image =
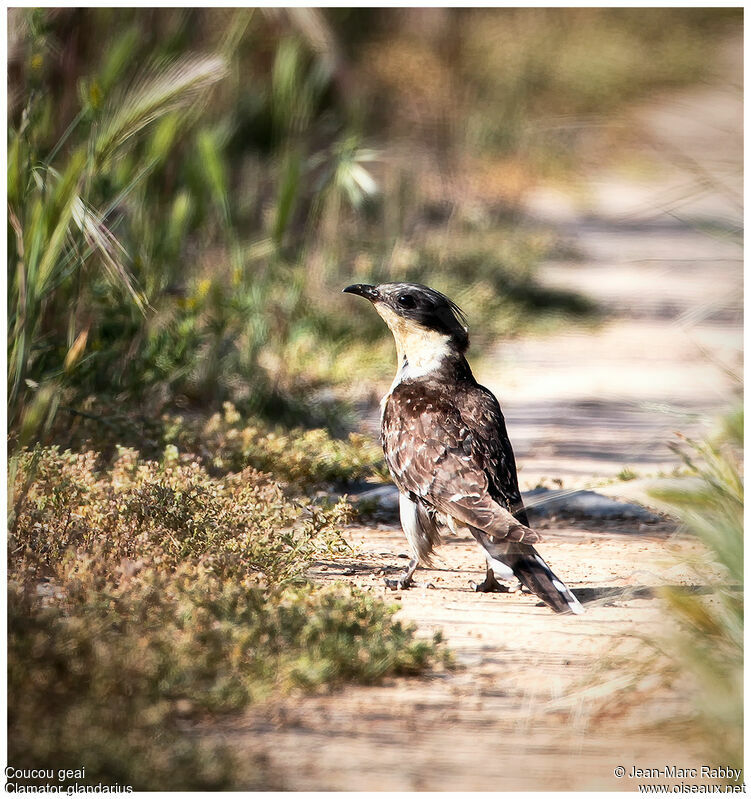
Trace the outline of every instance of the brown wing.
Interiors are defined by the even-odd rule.
[[[511,515],[508,502],[496,500],[497,490],[489,473],[501,463],[503,452],[496,443],[492,432],[493,410],[485,396],[490,392],[474,391],[467,397],[451,397],[444,391],[419,382],[398,384],[386,402],[382,426],[383,445],[387,464],[398,487],[404,493],[413,495],[432,507],[484,532],[493,539],[536,542],[539,536]]]
[[[519,487],[514,453],[507,432],[504,417],[496,397],[486,388],[476,384],[465,387],[460,405],[464,418],[471,413],[475,441],[475,450],[477,459],[482,462],[484,470],[488,478],[488,490],[491,498],[508,509],[523,525],[529,525]]]

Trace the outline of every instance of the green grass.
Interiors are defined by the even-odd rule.
[[[624,482],[631,481],[637,479],[639,476],[638,472],[634,471],[630,466],[624,466],[617,475],[617,479]]]
[[[744,674],[743,547],[743,488],[742,469],[743,411],[741,407],[724,419],[721,433],[706,441],[685,440],[675,448],[684,466],[656,480],[649,492],[653,506],[680,523],[678,541],[665,540],[662,564],[681,570],[680,585],[665,585],[655,588],[655,601],[660,602],[661,628],[638,624],[595,664],[594,670],[560,703],[578,717],[583,713],[592,728],[603,722],[611,729],[616,725],[674,742],[701,765],[743,768],[743,678]],[[686,536],[701,546],[686,546]]]
[[[713,440],[702,442],[688,442],[679,452],[689,473],[694,479],[682,487],[653,491],[652,496],[680,520],[686,532],[696,537],[704,546],[704,553],[690,562],[697,583],[713,587],[709,596],[668,589],[662,591],[667,610],[678,626],[676,634],[662,643],[661,648],[670,661],[673,671],[687,678],[707,753],[714,763],[743,767],[743,639],[744,623],[743,600],[743,517],[744,493],[742,473],[743,409],[726,418],[723,433]]]

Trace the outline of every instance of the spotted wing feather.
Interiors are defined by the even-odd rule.
[[[497,426],[502,417],[497,404],[489,401],[490,394],[475,384],[461,401],[437,387],[423,381],[397,384],[385,405],[382,427],[384,453],[391,473],[400,490],[469,526],[483,531],[494,541],[510,540],[534,543],[540,536],[511,514],[511,510],[521,507],[512,452],[497,441],[505,436],[505,423],[501,435]]]
[[[468,409],[472,419],[473,433],[475,440],[474,453],[488,479],[488,491],[492,499],[506,508],[525,526],[529,526],[528,520],[518,485],[518,479],[514,454],[507,432],[504,417],[496,397],[481,385],[465,387],[463,407]]]

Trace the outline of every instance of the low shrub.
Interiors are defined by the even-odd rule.
[[[331,688],[345,682],[373,683],[387,675],[417,673],[442,661],[440,641],[417,641],[413,629],[393,619],[396,608],[349,586],[315,587],[304,576],[312,557],[345,549],[338,527],[348,518],[346,503],[312,505],[300,497],[290,499],[270,476],[250,468],[223,476],[211,476],[195,456],[180,456],[171,444],[159,461],[144,460],[133,450],[122,448],[112,464],[102,468],[95,452],[74,453],[51,448],[22,453],[16,467],[16,517],[9,540],[9,763],[16,768],[85,768],[85,782],[130,785],[140,790],[250,788],[274,786],[262,763],[238,763],[226,748],[206,742],[197,732],[197,723],[275,695]]]

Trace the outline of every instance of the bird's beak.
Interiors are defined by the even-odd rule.
[[[372,302],[377,302],[380,298],[380,294],[375,286],[363,284],[353,284],[343,289],[343,293],[349,293],[364,297]]]

